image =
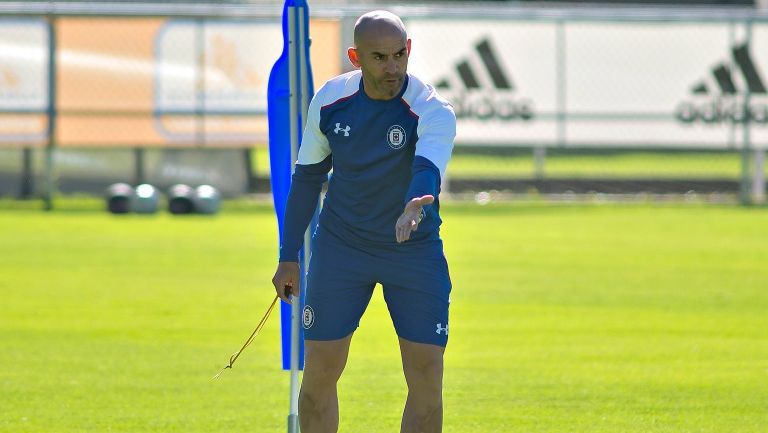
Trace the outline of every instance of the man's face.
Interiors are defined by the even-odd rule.
[[[363,77],[366,94],[373,99],[390,99],[396,96],[402,88],[406,72],[411,41],[398,34],[380,35],[363,38],[358,42],[357,47],[353,49],[356,55],[350,54],[350,59],[355,66],[360,67]]]

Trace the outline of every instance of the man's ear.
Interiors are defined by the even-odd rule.
[[[356,48],[352,47],[349,47],[347,53],[348,53],[348,57],[352,65],[359,69],[360,65],[358,54]]]
[[[407,44],[406,42],[407,48],[407,53],[409,57],[411,50],[411,39],[407,39]]]

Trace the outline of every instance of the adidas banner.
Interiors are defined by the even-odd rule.
[[[409,70],[433,83],[454,105],[459,123],[457,141],[461,145],[493,145],[594,147],[623,146],[695,148],[739,148],[744,144],[746,133],[752,147],[768,147],[768,25],[755,23],[749,33],[744,24],[712,22],[572,22],[471,20],[462,22],[432,19],[408,21],[409,35],[414,41]]]

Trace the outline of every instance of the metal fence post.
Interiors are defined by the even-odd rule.
[[[133,149],[134,163],[134,180],[135,186],[146,182],[145,157],[145,149],[141,147],[137,147]]]
[[[744,112],[741,158],[740,201],[742,205],[748,205],[752,203],[751,185],[752,181],[750,172],[751,166],[750,162],[751,156],[751,116],[750,105],[751,89],[747,87],[743,102],[743,114]],[[746,45],[751,48],[752,28],[752,21],[746,22]]]
[[[30,199],[34,194],[34,179],[33,156],[32,150],[29,146],[22,149],[22,165],[21,184],[18,197],[21,199]]]
[[[765,173],[765,155],[766,149],[754,149],[754,169],[752,187],[752,199],[754,204],[761,205],[766,204]]]
[[[43,196],[45,210],[49,211],[53,209],[53,204],[54,182],[53,176],[54,164],[56,112],[56,45],[55,26],[56,18],[50,13],[48,17],[49,32],[48,37],[49,48],[48,55],[48,106],[47,110],[48,122],[48,142],[45,149],[45,184]]]

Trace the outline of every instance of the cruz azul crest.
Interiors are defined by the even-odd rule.
[[[400,149],[405,145],[406,141],[406,134],[404,128],[399,125],[394,125],[389,128],[387,135],[387,141],[390,147],[394,149]]]
[[[302,316],[303,328],[307,329],[311,328],[314,323],[315,317],[313,309],[308,305],[303,308]]]

